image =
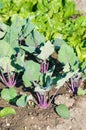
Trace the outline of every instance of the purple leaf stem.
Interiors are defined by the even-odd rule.
[[[7,87],[11,87],[15,86],[16,82],[15,78],[15,74],[11,75],[11,73],[7,67],[7,78],[8,78],[7,80],[5,76],[2,72],[1,70],[1,77],[0,75],[1,80]]]
[[[49,67],[49,63],[46,63],[46,61],[43,61],[40,65],[40,72],[43,74],[47,72]]]

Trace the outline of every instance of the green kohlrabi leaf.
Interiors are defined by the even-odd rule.
[[[39,58],[43,60],[46,60],[54,51],[54,45],[49,41],[45,43],[43,47],[42,45],[40,49],[41,51],[42,52],[38,55],[38,59]]]
[[[38,45],[42,43],[45,43],[45,39],[44,35],[35,30],[33,34],[34,42]]]
[[[30,47],[26,46],[21,46],[21,50],[22,48],[25,52],[26,51],[30,53],[33,53],[35,51],[35,47],[33,46],[28,46]]]
[[[27,61],[25,65],[24,68],[25,66],[25,71],[23,77],[22,76],[25,86],[27,87],[31,85],[31,82],[38,80],[37,81],[39,80],[40,72],[40,65],[39,64],[34,62],[35,61],[28,61],[28,63]]]
[[[18,53],[16,60],[14,64],[15,68],[17,68],[17,70],[22,70],[24,67],[24,55],[25,57],[24,53],[22,54],[23,53]]]
[[[61,104],[58,106],[56,106],[55,110],[57,114],[63,118],[68,119],[69,119],[70,115],[70,113],[68,109],[65,105]]]
[[[1,57],[0,60],[0,67],[2,67],[4,72],[7,72],[7,67],[11,70],[9,71],[14,71],[16,69],[11,65],[11,61],[10,57],[9,57],[3,56],[5,57]]]
[[[18,44],[19,34],[21,30],[22,25],[26,24],[25,23],[25,20],[18,18],[20,17],[15,17],[15,19],[12,23],[12,24],[9,28],[9,29],[5,37],[5,39],[10,45],[13,49],[17,47],[19,47]]]
[[[25,106],[27,103],[27,96],[25,95],[23,95],[17,100],[16,105],[21,107],[25,107]]]
[[[8,44],[5,40],[1,40],[0,43],[0,65],[4,70],[5,73],[8,66],[10,69],[10,71],[16,70],[12,67],[11,62],[11,57],[14,53],[14,51],[11,47],[9,43]]]
[[[25,41],[27,43],[25,44],[29,46],[29,47],[27,51],[32,53],[34,51],[35,51],[35,49],[38,45],[45,42],[45,38],[42,34],[35,30],[33,30],[27,37]],[[30,51],[30,47],[31,48],[33,47],[34,50],[32,51],[31,52],[32,49]]]
[[[62,85],[63,86],[66,81],[69,81],[67,80],[73,76],[73,75],[78,73],[78,70],[77,70],[73,72],[68,72],[65,77],[60,77],[60,78],[57,82],[57,86],[55,87],[59,89]]]
[[[35,27],[36,26],[32,24],[28,18],[24,21],[26,22],[22,25],[21,31],[19,35],[21,35],[21,37],[19,38],[23,39],[25,37],[29,36],[29,35],[34,29]]]
[[[71,68],[75,70],[78,69],[78,64],[77,66],[78,62],[78,59],[75,53],[74,52],[73,48],[72,48],[66,44],[62,45],[59,51],[58,57],[59,61],[63,63],[65,66],[68,62],[69,64],[71,67]]]
[[[8,56],[11,57],[11,56],[14,52],[14,51],[11,47],[9,43],[8,44],[5,40],[1,40],[0,43],[0,57],[4,56]]]
[[[17,96],[17,93],[15,89],[14,88],[10,88],[8,89],[6,88],[2,90],[1,93],[1,97],[6,100],[9,101]]]
[[[60,48],[64,43],[65,45],[65,41],[59,38],[57,38],[53,40],[53,44],[55,48],[56,49],[60,49]]]
[[[7,107],[3,108],[0,112],[0,118],[5,117],[6,117],[12,114],[16,114],[15,110],[14,109],[9,107]]]
[[[7,27],[4,23],[0,22],[0,39],[3,39],[6,33],[7,29]]]

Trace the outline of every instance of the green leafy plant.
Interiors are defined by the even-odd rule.
[[[9,88],[4,88],[1,92],[1,97],[6,100],[9,101],[13,99],[17,96],[17,93],[15,89],[13,88],[11,88],[7,89]]]
[[[15,18],[14,19],[11,25],[12,26],[7,26],[8,29],[4,32],[6,33],[4,37],[2,37],[0,46],[0,50],[2,50],[4,45],[7,50],[0,53],[1,58],[0,56],[1,63],[0,61],[1,73],[1,80],[8,88],[1,91],[1,97],[9,102],[9,103],[15,100],[15,104],[18,106],[23,107],[30,101],[34,102],[35,105],[39,105],[37,106],[42,109],[47,109],[53,101],[54,97],[56,96],[59,89],[67,82],[68,82],[69,87],[73,92],[74,94],[75,90],[75,86],[79,87],[80,83],[79,84],[80,79],[77,79],[77,84],[75,76],[77,77],[80,73],[86,77],[85,61],[81,63],[77,55],[76,51],[63,40],[60,38],[49,40],[47,41],[43,35],[44,34],[39,33],[36,27],[31,23],[29,18],[25,19],[21,19]],[[17,95],[15,88],[9,88],[11,87],[15,85],[14,75],[10,75],[12,74],[16,73],[22,74],[20,79],[22,82],[23,87],[28,91],[30,92],[30,95],[28,94]],[[68,118],[69,117],[68,110],[63,106],[61,106],[61,112],[59,112],[62,117],[62,114],[64,118]],[[53,89],[51,88],[55,88],[57,90],[52,95],[48,96],[46,95]],[[52,58],[53,53],[56,53],[56,59]],[[4,58],[4,60],[6,59],[5,65],[3,67],[2,62]],[[62,111],[66,111],[67,116],[63,115]],[[10,70],[10,73],[7,69],[7,65]],[[69,17],[68,14],[64,17]],[[5,77],[5,72],[7,75],[7,77]],[[15,74],[15,78],[16,80],[16,76]],[[73,79],[73,83],[71,82]],[[45,0],[44,3],[42,4],[45,4]],[[60,108],[56,109],[59,110]],[[46,5],[45,8],[46,10]],[[3,27],[2,28],[4,31]]]
[[[70,115],[70,113],[68,109],[65,105],[61,104],[55,107],[55,109],[56,113],[63,118],[68,119],[69,119]]]
[[[25,95],[23,95],[17,100],[16,105],[19,106],[24,107],[27,103],[27,96]]]
[[[6,107],[1,110],[0,111],[0,118],[10,116],[8,115],[16,114],[15,110],[13,108],[9,107]]]

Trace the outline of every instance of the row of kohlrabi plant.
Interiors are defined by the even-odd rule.
[[[22,19],[16,19],[10,27],[2,23],[1,30],[2,34],[0,40],[0,79],[1,81],[7,88],[2,89],[1,93],[1,97],[11,103],[14,103],[15,105],[23,107],[30,101],[39,106],[40,108],[45,109],[49,107],[57,93],[60,87],[61,87],[66,83],[69,88],[73,93],[74,94],[86,94],[85,90],[79,89],[82,84],[86,74],[85,64],[86,62],[84,62],[81,64],[73,49],[68,45],[61,39],[57,39],[50,41],[46,41],[45,37],[37,31],[36,27],[32,24],[31,23],[29,19],[28,18],[24,20]],[[30,94],[26,95],[26,94],[22,92],[22,94],[18,95],[14,86],[16,86],[19,82],[23,82],[23,84],[24,88],[28,88],[28,92],[30,92]],[[47,98],[47,94],[51,91],[54,86],[55,90],[54,94]],[[68,118],[70,116],[64,114],[63,115],[64,118]],[[62,104],[62,110],[64,111],[66,108]],[[20,74],[21,74],[21,78],[18,78]],[[58,111],[57,107],[55,111]],[[60,112],[58,113],[62,116]]]

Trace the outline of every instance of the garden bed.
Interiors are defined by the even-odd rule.
[[[75,12],[75,15],[70,10],[70,14],[67,14],[66,6],[68,10],[70,8],[62,0],[62,5],[58,8],[58,12],[63,10],[63,13],[60,12],[63,19],[63,23],[61,20],[62,27],[60,24],[60,29],[56,25],[55,29],[58,28],[55,33],[59,33],[60,35],[54,39],[54,36],[52,30],[52,26],[48,27],[51,31],[47,30],[52,33],[50,34],[46,32],[45,34],[46,28],[41,35],[40,29],[33,25],[29,18],[24,19],[22,18],[12,17],[11,25],[9,24],[9,20],[5,21],[5,24],[3,23],[0,24],[0,33],[2,34],[0,38],[0,130],[86,130],[86,81],[85,82],[86,76],[86,44],[85,31],[86,33],[85,24],[85,17],[82,13],[78,13],[78,11],[75,11],[74,4],[70,2],[68,3]],[[78,9],[86,12],[84,7],[85,3],[84,4],[85,0],[82,1],[82,5],[80,0],[75,0]],[[47,5],[52,4],[52,3],[48,1]],[[43,22],[44,26],[48,23]],[[37,2],[36,4],[40,5],[42,4]],[[54,18],[51,12],[52,16],[49,18]],[[68,20],[64,22],[64,18]],[[43,7],[45,9],[45,3]],[[46,15],[40,15],[43,17]],[[3,7],[3,3],[1,6]],[[83,5],[83,7],[80,6]],[[38,9],[41,10],[41,8]]]
[[[12,115],[6,118],[4,118],[0,119],[0,130],[86,130],[86,96],[71,96],[69,92],[68,94],[68,90],[64,89],[63,88],[63,92],[62,90],[58,92],[57,96],[55,98],[55,103],[61,104],[60,103],[64,104],[69,107],[70,111],[70,118],[68,119],[64,119],[60,117],[54,112],[54,108],[55,104],[51,104],[49,108],[47,109],[41,109],[36,106],[31,108],[28,105],[25,107],[24,108],[15,106],[14,105],[10,105],[6,102],[0,98],[0,107],[5,107],[9,106],[15,109],[16,111],[16,115]],[[20,91],[21,87],[17,89]],[[0,83],[0,87],[1,89],[1,85]],[[6,121],[7,119],[7,123]]]

